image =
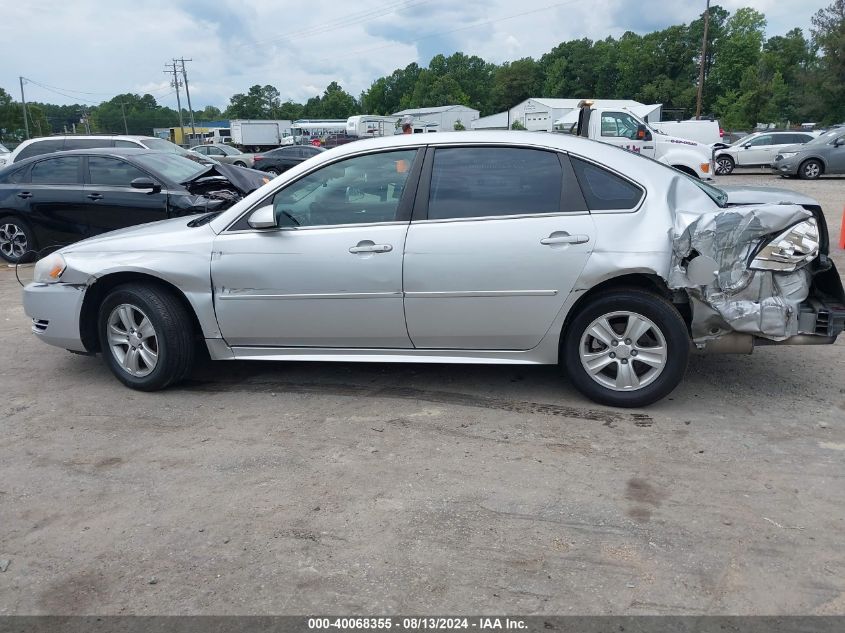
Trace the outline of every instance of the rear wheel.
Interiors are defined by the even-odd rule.
[[[0,257],[6,261],[14,264],[33,259],[35,247],[32,231],[24,221],[14,216],[8,216],[0,219]]]
[[[241,161],[238,161],[234,162],[235,167],[236,166],[243,167],[247,167],[246,163],[245,163]]]
[[[190,371],[194,360],[193,323],[183,303],[169,290],[158,286],[142,284],[126,284],[115,288],[108,294],[100,307],[98,325],[101,349],[105,363],[116,377],[127,386],[144,391],[152,391],[161,389],[186,377]]]
[[[716,167],[716,175],[728,175],[732,173],[735,167],[735,163],[731,157],[723,155],[724,156],[718,156],[715,161]]]
[[[597,296],[584,305],[568,326],[562,341],[562,360],[572,383],[583,394],[599,403],[619,407],[639,407],[648,405],[668,395],[682,381],[686,368],[691,347],[686,325],[676,308],[662,297],[646,292],[637,290],[610,291]]]
[[[799,168],[798,172],[800,179],[818,179],[822,173],[823,167],[820,161],[813,159],[805,161]]]
[[[275,167],[271,167],[266,169],[266,173],[272,174],[274,176],[278,176],[281,172],[281,170]]]

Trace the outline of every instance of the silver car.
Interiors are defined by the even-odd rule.
[[[690,351],[749,352],[755,344],[832,344],[845,325],[845,296],[839,276],[827,255],[828,232],[818,203],[788,191],[740,189],[724,192],[659,163],[606,144],[562,135],[505,131],[396,136],[361,141],[330,150],[284,173],[220,214],[170,220],[107,234],[71,245],[39,261],[24,294],[24,306],[37,338],[82,354],[100,352],[114,375],[128,387],[159,390],[190,374],[196,341],[203,341],[213,359],[459,363],[563,364],[574,386],[599,403],[628,407],[647,405],[665,396],[682,380]]]
[[[798,131],[766,131],[753,133],[742,138],[730,145],[715,151],[716,175],[727,175],[732,173],[735,167],[767,167],[771,165],[779,151],[788,145],[807,143],[815,138],[814,133]]]
[[[192,150],[204,156],[212,158],[221,163],[236,165],[236,166],[254,168],[254,154],[250,153],[245,153],[236,148],[223,144],[204,144],[191,147]]]
[[[797,176],[803,179],[817,179],[823,174],[845,174],[845,129],[837,127],[802,145],[786,146],[780,149],[772,165],[773,172],[786,177]]]

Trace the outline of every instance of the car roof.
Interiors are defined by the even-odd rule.
[[[159,137],[145,135],[105,134],[93,134],[91,135],[53,135],[29,139],[23,143],[30,143],[43,141],[69,139],[75,139],[90,140],[103,139],[112,140],[116,139],[141,140],[152,140],[156,139],[163,140],[169,139],[159,139]]]
[[[48,158],[83,155],[108,156],[117,158],[130,157],[149,154],[155,154],[178,155],[171,152],[141,148],[115,148],[106,147],[102,148],[96,148],[72,150],[44,153],[18,161],[9,166],[22,166]]]

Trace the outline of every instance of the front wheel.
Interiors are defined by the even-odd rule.
[[[138,284],[127,284],[116,287],[108,294],[100,307],[98,323],[101,350],[105,363],[116,377],[127,386],[144,391],[159,390],[186,377],[192,368],[194,353],[192,320],[185,307],[172,291],[156,285]]]
[[[728,156],[720,156],[716,158],[716,175],[728,175],[732,173],[735,167],[734,161]]]
[[[278,176],[281,172],[281,170],[277,168],[273,167],[270,167],[265,170],[266,172],[274,176]]]
[[[690,340],[685,322],[673,305],[657,295],[637,290],[610,291],[597,296],[582,307],[569,324],[562,340],[562,360],[572,383],[580,392],[598,403],[620,407],[639,407],[648,405],[666,396],[680,383],[686,370],[690,349]]]
[[[812,159],[801,164],[798,171],[800,179],[809,179],[813,180],[819,178],[823,170],[823,167],[820,161]]]
[[[234,165],[239,167],[246,168],[247,166],[247,164],[241,161],[238,161],[234,162]]]

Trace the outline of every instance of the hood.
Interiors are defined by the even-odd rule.
[[[756,205],[768,203],[781,204],[793,204],[803,206],[819,206],[819,202],[808,196],[791,190],[772,187],[742,186],[720,186],[719,188],[728,194],[728,205]]]
[[[198,232],[204,233],[210,230],[207,225],[192,227],[188,224],[196,221],[199,216],[184,216],[135,226],[117,230],[83,240],[67,246],[60,249],[60,253],[170,250],[179,244],[191,241],[191,237]]]
[[[209,166],[182,183],[190,192],[192,189],[191,185],[199,185],[205,182],[212,182],[217,178],[224,178],[242,194],[247,195],[267,183],[269,179],[266,174],[257,170],[249,169],[227,164],[218,163]]]

